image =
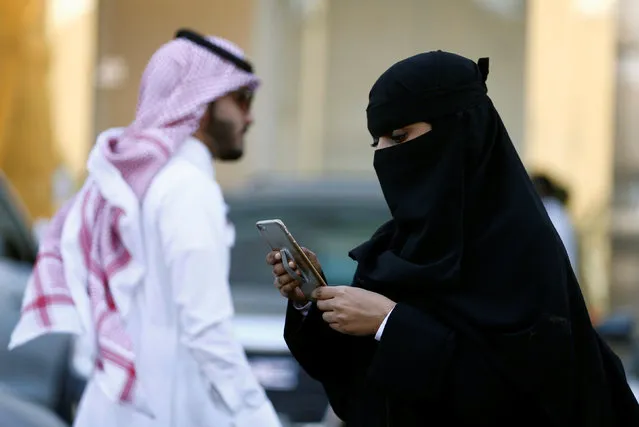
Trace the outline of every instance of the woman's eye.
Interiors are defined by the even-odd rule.
[[[391,139],[396,143],[400,143],[404,141],[407,137],[408,133],[404,131],[398,132],[400,131],[396,132],[393,132],[392,136],[391,134]]]

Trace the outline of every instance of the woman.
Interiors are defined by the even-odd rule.
[[[624,372],[617,358],[593,331],[581,293],[566,254],[487,93],[488,60],[477,63],[456,55],[439,51],[417,55],[395,64],[378,79],[370,93],[366,120],[376,148],[374,166],[393,220],[381,226],[370,240],[349,253],[359,263],[352,286],[319,287],[314,293],[316,301],[307,305],[294,280],[284,271],[278,252],[268,254],[281,293],[290,299],[284,334],[290,350],[305,370],[324,385],[334,411],[350,426],[620,426],[639,425],[639,408],[625,381]]]

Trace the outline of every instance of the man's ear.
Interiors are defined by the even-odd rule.
[[[200,128],[205,129],[209,124],[211,120],[213,113],[213,103],[211,103],[207,105],[206,110],[204,114],[200,120]]]
[[[212,104],[208,104],[204,113],[200,119],[198,128],[194,134],[197,137],[202,140],[205,135],[205,131],[209,124],[213,113],[212,108]]]

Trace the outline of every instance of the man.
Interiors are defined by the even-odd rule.
[[[86,387],[75,422],[75,426],[112,427],[280,426],[277,416],[251,371],[243,351],[232,332],[233,309],[228,281],[229,250],[234,240],[234,230],[227,221],[224,200],[215,178],[212,160],[233,161],[242,157],[244,135],[252,122],[250,110],[251,98],[259,83],[240,49],[226,40],[181,30],[175,39],[161,47],[152,57],[142,78],[136,119],[126,129],[111,129],[100,135],[88,163],[89,176],[80,192],[53,218],[24,298],[22,318],[13,333],[11,348],[47,332],[83,333],[94,346],[96,367]]]
[[[569,196],[568,191],[555,182],[545,174],[534,174],[531,178],[536,190],[540,197],[548,214],[550,219],[554,226],[565,247],[573,269],[577,276],[579,272],[578,257],[578,246],[576,234],[569,214],[566,208]]]

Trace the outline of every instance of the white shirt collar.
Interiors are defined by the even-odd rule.
[[[207,176],[214,180],[215,176],[214,159],[209,149],[201,141],[190,135],[185,141],[175,154],[174,157],[183,159],[192,164]],[[120,136],[124,131],[125,128],[111,128],[99,135],[96,143],[89,156],[88,166],[89,172],[96,172],[105,168],[109,169],[113,167],[109,164],[104,167],[104,160],[100,146],[107,143],[108,138]]]
[[[204,173],[214,179],[215,179],[215,170],[212,155],[207,147],[201,141],[194,137],[189,137],[183,144],[175,155],[177,157],[184,159],[195,166]]]

